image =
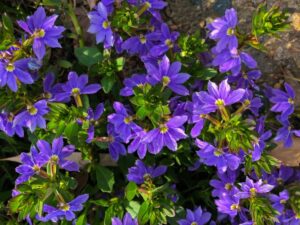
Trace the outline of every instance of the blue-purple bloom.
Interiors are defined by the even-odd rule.
[[[15,135],[16,134],[20,137],[24,137],[24,131],[22,126],[18,124],[17,123],[14,127],[13,121],[13,117],[14,118],[12,114],[3,113],[1,114],[0,115],[0,130],[1,130],[9,136],[11,137]]]
[[[47,101],[43,100],[41,100],[30,106],[27,106],[27,110],[24,111],[15,116],[13,124],[16,126],[20,125],[21,126],[27,126],[32,133],[36,128],[37,127],[42,128],[46,128],[46,121],[44,117],[43,116],[49,112],[49,109],[47,105]]]
[[[186,73],[179,73],[181,69],[181,63],[179,62],[175,62],[171,64],[167,56],[163,56],[162,60],[161,61],[158,65],[158,67],[155,65],[151,63],[145,63],[145,67],[146,67],[149,77],[153,83],[156,83],[161,82],[164,87],[167,87],[177,94],[182,95],[188,95],[189,91],[187,89],[183,84],[185,82],[190,78],[190,75]]]
[[[86,141],[87,143],[91,143],[94,138],[94,123],[100,118],[104,111],[104,105],[103,103],[99,103],[96,108],[94,112],[92,109],[93,108],[89,108],[87,113],[88,113],[87,117],[86,118],[89,122],[89,127],[87,133],[88,133],[88,137]]]
[[[146,75],[142,74],[135,74],[130,77],[131,78],[126,78],[124,81],[124,83],[125,87],[121,89],[120,94],[122,96],[130,96],[134,94],[133,88],[134,89],[136,87],[141,87],[145,84],[147,83],[147,79]]]
[[[233,170],[237,170],[241,162],[241,159],[236,155],[230,153],[225,150],[227,149],[219,149],[208,143],[200,140],[196,138],[196,144],[200,149],[197,153],[197,154],[203,162],[204,164],[217,167],[219,173],[223,173],[227,171],[228,169]]]
[[[264,184],[262,180],[261,179],[257,182],[255,182],[251,179],[248,177],[246,177],[246,182],[240,183],[241,189],[236,195],[237,196],[242,199],[248,198],[252,198],[257,196],[257,194],[263,194],[268,193],[275,187],[272,185],[268,184]]]
[[[238,40],[236,36],[235,35],[235,29],[238,23],[237,13],[235,9],[231,8],[232,9],[228,9],[225,11],[225,15],[224,17],[215,19],[212,23],[207,26],[210,31],[209,37],[214,40],[217,40],[216,51],[220,52],[226,48],[228,47],[229,50],[238,48]]]
[[[272,89],[272,93],[273,95],[270,99],[271,102],[274,103],[273,108],[272,106],[271,111],[277,112],[281,112],[281,120],[287,120],[289,115],[291,115],[294,111],[294,107],[295,93],[292,87],[287,83],[285,83],[284,86],[285,86],[285,90],[286,92],[283,91],[278,89]]]
[[[193,224],[202,225],[207,224],[211,218],[211,213],[207,212],[203,212],[202,208],[200,206],[193,211],[192,211],[189,209],[186,210],[186,219],[182,219],[178,221],[177,221],[179,225],[195,225]]]
[[[139,127],[132,121],[134,120],[133,116],[132,116],[128,114],[126,109],[122,103],[118,102],[114,102],[113,107],[116,112],[117,113],[110,114],[108,117],[108,121],[114,126],[115,132],[119,134],[119,135],[125,143],[128,143],[132,133],[132,130],[136,129]]]
[[[58,206],[58,208],[56,208],[49,206],[47,208],[49,213],[44,217],[39,217],[38,219],[44,222],[48,221],[50,220],[54,222],[58,221],[58,219],[66,219],[67,221],[71,221],[75,219],[75,217],[76,217],[74,212],[81,211],[83,208],[83,204],[88,200],[89,196],[88,194],[84,194],[76,197],[76,198],[69,202],[68,203],[64,202],[60,202]]]
[[[149,51],[153,46],[154,45],[152,41],[153,37],[152,33],[144,35],[136,36],[134,36],[129,38],[125,41],[122,44],[122,49],[126,50],[128,53],[132,55],[137,54],[140,56],[146,55],[150,52]]]
[[[160,35],[158,39],[159,42],[160,40],[160,44],[157,44],[152,47],[150,51],[150,54],[155,57],[161,56],[162,55],[168,51],[170,49],[174,48],[175,41],[176,41],[179,36],[179,33],[177,32],[171,32],[167,24],[163,23],[161,26],[160,31]]]
[[[55,99],[58,101],[66,101],[66,102],[70,101],[70,97],[73,96],[75,99],[82,94],[93,94],[97,92],[102,88],[99,84],[93,84],[87,85],[88,83],[88,75],[85,74],[78,76],[76,72],[71,71],[68,75],[68,80],[65,84],[61,84],[62,92],[55,95]]]
[[[213,52],[216,56],[212,62],[213,66],[219,66],[219,70],[222,74],[226,72],[231,71],[233,76],[234,76],[240,73],[242,67],[242,63],[244,63],[248,68],[253,69],[257,67],[257,63],[250,55],[245,52],[242,52],[235,48],[230,50],[226,49],[219,53],[214,50],[213,48]]]
[[[104,42],[104,46],[105,48],[109,48],[113,46],[115,40],[113,32],[110,26],[110,23],[108,19],[108,12],[106,6],[100,1],[94,10],[89,13],[88,16],[90,20],[90,27],[88,28],[88,32],[94,34],[96,34],[96,43],[100,43]]]
[[[285,207],[285,205],[289,199],[289,194],[287,190],[284,190],[280,192],[279,195],[271,194],[270,193],[268,197],[272,203],[272,207],[279,212],[282,213]]]
[[[278,129],[275,137],[274,140],[277,142],[281,141],[284,142],[284,146],[287,147],[291,147],[293,144],[293,135],[300,137],[300,130],[294,130],[291,125],[289,121],[288,120],[282,121],[281,121],[280,117],[279,120],[283,126],[284,127],[282,127]]]
[[[146,131],[141,128],[136,130],[135,129],[134,134],[133,133],[131,139],[133,139],[131,143],[129,144],[128,149],[128,153],[132,153],[137,152],[138,155],[140,159],[142,159],[146,156],[148,145],[148,144],[143,141],[144,138],[147,133]]]
[[[61,26],[55,26],[54,24],[58,16],[54,15],[47,17],[45,11],[43,7],[39,7],[32,16],[28,17],[26,22],[21,20],[17,22],[21,28],[33,37],[33,50],[38,59],[42,59],[46,52],[45,46],[48,46],[52,48],[62,48],[58,41],[58,39],[62,37],[62,32],[66,29]]]
[[[245,89],[238,89],[233,91],[232,92],[226,78],[226,80],[224,80],[220,83],[219,87],[213,82],[209,81],[208,86],[208,92],[202,91],[199,94],[199,98],[202,103],[203,103],[203,109],[208,112],[213,112],[217,110],[218,108],[226,106],[231,105],[240,101],[243,97],[245,93]]]
[[[39,154],[36,148],[32,146],[30,150],[30,154],[25,153],[21,153],[20,158],[22,165],[16,167],[16,172],[20,174],[20,175],[16,180],[16,185],[23,183],[27,181],[33,176],[40,173],[40,169],[47,163],[47,158]]]
[[[0,87],[4,87],[6,85],[15,93],[18,89],[17,80],[25,84],[32,84],[34,81],[29,71],[28,65],[29,59],[22,59],[12,62],[0,62]]]
[[[45,98],[49,101],[56,101],[55,96],[57,93],[61,93],[63,91],[62,89],[62,85],[64,84],[58,83],[59,84],[54,84],[55,80],[55,75],[52,73],[48,73],[45,77],[43,81],[43,86],[44,94]]]
[[[219,180],[215,179],[213,179],[210,181],[210,185],[215,188],[214,189],[212,192],[212,196],[216,197],[220,197],[220,198],[233,193],[233,191],[236,191],[237,189],[234,184],[237,178],[237,173],[236,171],[228,170],[224,173],[218,173],[218,176]]]
[[[159,125],[159,127],[152,130],[147,133],[143,140],[144,142],[149,143],[149,152],[153,154],[158,154],[164,146],[167,146],[170,150],[175,151],[177,150],[177,142],[178,140],[186,138],[187,136],[184,131],[183,126],[183,125],[187,120],[187,116],[176,116],[172,118],[167,122]]]
[[[107,127],[107,132],[109,136],[110,140],[111,139],[109,143],[109,152],[112,159],[116,161],[118,160],[120,155],[126,155],[126,149],[123,143],[123,139],[117,134],[113,125],[112,124],[108,124]]]
[[[75,150],[75,146],[71,145],[64,146],[63,140],[62,136],[58,138],[54,139],[52,143],[52,148],[50,145],[47,141],[43,140],[38,140],[37,145],[40,151],[40,153],[43,157],[47,159],[47,161],[53,164],[59,165],[59,167],[68,171],[79,171],[79,165],[76,163],[72,161],[67,160],[66,157],[70,156]]]
[[[138,225],[138,223],[137,219],[133,219],[129,213],[126,213],[123,219],[124,220],[122,220],[117,217],[113,217],[112,220],[112,225]]]
[[[128,171],[127,179],[136,183],[137,184],[141,184],[145,182],[146,180],[150,178],[151,179],[161,176],[166,173],[167,169],[167,166],[148,166],[144,164],[141,160],[136,160],[135,165],[135,166],[129,168]]]
[[[255,82],[257,80],[261,77],[261,71],[259,70],[252,70],[248,72],[241,72],[234,76],[232,75],[228,76],[228,82],[231,83],[235,82],[237,84],[237,88],[244,88],[244,89],[252,87],[253,88],[257,90],[259,89]]]
[[[228,215],[233,218],[234,217],[240,212],[241,212],[240,198],[235,195],[226,195],[226,196],[219,199],[215,201],[215,203],[217,206],[218,212],[224,213]]]

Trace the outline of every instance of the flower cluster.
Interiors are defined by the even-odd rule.
[[[276,142],[283,141],[286,148],[292,146],[294,136],[300,137],[300,130],[297,123],[295,91],[288,83],[284,83],[284,90],[269,87],[261,88],[256,82],[262,75],[255,60],[244,49],[245,44],[252,46],[259,40],[255,34],[244,35],[238,27],[238,19],[236,9],[227,9],[224,16],[216,19],[207,26],[209,38],[217,43],[211,50],[195,35],[180,35],[164,22],[160,13],[168,4],[162,0],[102,0],[97,3],[93,1],[88,1],[92,11],[87,14],[91,24],[86,31],[95,35],[97,47],[84,46],[84,36],[72,4],[67,4],[67,15],[71,17],[74,28],[66,30],[77,33],[65,37],[80,42],[74,51],[77,61],[73,64],[61,58],[58,64],[63,68],[53,69],[50,49],[62,47],[58,41],[62,36],[65,27],[55,25],[58,15],[47,16],[44,8],[40,7],[24,21],[20,20],[18,24],[26,34],[23,38],[0,52],[0,87],[5,93],[0,92],[0,130],[10,137],[17,136],[14,140],[24,138],[31,143],[30,153],[20,153],[21,165],[16,167],[17,177],[12,199],[8,203],[11,213],[19,213],[19,220],[25,219],[29,224],[33,222],[77,224],[100,223],[117,225],[160,224],[177,223],[181,225],[196,224],[258,224],[299,224],[298,206],[299,170],[282,165],[270,152]],[[70,158],[78,156],[84,163],[83,174],[73,175],[80,171],[79,164]],[[2,139],[14,144],[5,134]],[[80,212],[78,219],[75,212]],[[102,88],[105,93],[99,93]]]

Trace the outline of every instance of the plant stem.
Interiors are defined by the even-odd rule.
[[[67,6],[67,13],[70,17],[74,27],[76,33],[78,37],[79,45],[80,47],[84,47],[84,45],[83,32],[78,20],[77,16],[75,14],[74,9],[71,3],[68,3]]]

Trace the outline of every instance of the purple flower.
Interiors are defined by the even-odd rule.
[[[118,160],[120,155],[126,155],[126,149],[123,143],[123,141],[120,137],[119,134],[116,133],[113,125],[112,124],[108,124],[107,127],[107,131],[109,136],[111,140],[109,144],[109,152],[112,159],[116,161]]]
[[[140,56],[146,55],[150,52],[149,51],[153,46],[154,45],[152,41],[153,37],[158,35],[155,33],[149,33],[149,34],[137,36],[134,36],[129,38],[125,41],[122,44],[122,49],[127,51],[128,53],[132,55],[137,54]]]
[[[242,101],[245,108],[250,110],[255,116],[259,116],[259,109],[264,105],[259,97],[255,97],[253,96],[253,92],[248,89],[246,89],[243,98],[241,99],[241,103]]]
[[[131,76],[133,77],[127,78],[124,81],[124,83],[125,87],[121,89],[120,94],[122,96],[130,96],[134,94],[133,88],[134,89],[136,87],[143,87],[143,85],[147,83],[147,79],[146,75],[142,74],[135,74]]]
[[[161,19],[160,15],[158,11],[161,10],[166,7],[167,3],[162,0],[127,0],[130,4],[141,7],[140,12],[139,10],[138,14],[142,14],[145,11],[147,11],[152,14],[153,17],[160,21],[161,21]]]
[[[217,206],[218,212],[224,213],[228,215],[233,218],[234,217],[241,211],[240,200],[237,196],[233,195],[232,196],[226,195],[226,196],[219,199],[215,201],[215,203]]]
[[[144,183],[147,179],[152,178],[150,179],[155,178],[161,176],[166,173],[167,169],[167,166],[157,166],[159,167],[152,166],[150,167],[146,165],[140,160],[136,160],[135,165],[135,166],[129,168],[128,171],[127,179],[136,183],[136,184],[140,184]]]
[[[279,212],[282,213],[289,198],[289,194],[287,190],[284,190],[280,192],[279,195],[271,194],[268,196],[270,200],[273,204],[272,205],[273,208]]]
[[[233,76],[237,75],[241,71],[242,63],[244,63],[248,68],[253,69],[257,67],[257,62],[248,54],[244,52],[240,52],[236,49],[235,48],[230,50],[226,49],[219,53],[213,50],[213,52],[216,56],[212,62],[213,66],[219,66],[219,70],[222,74],[223,73],[230,71],[232,72]]]
[[[55,26],[54,24],[58,16],[54,15],[47,17],[45,11],[43,7],[39,7],[32,16],[28,17],[26,22],[24,21],[18,21],[18,25],[25,31],[30,34],[33,38],[33,50],[38,59],[42,59],[46,52],[45,46],[48,46],[52,48],[62,48],[58,41],[58,39],[62,37],[62,32],[66,29],[61,26]]]
[[[212,23],[207,26],[210,31],[209,37],[214,40],[217,40],[218,42],[216,46],[216,49],[219,53],[227,47],[229,48],[229,50],[238,48],[238,40],[236,36],[235,35],[235,29],[237,25],[238,22],[237,13],[235,9],[231,8],[232,9],[228,9],[225,11],[225,15],[224,17],[215,19]]]
[[[49,109],[47,105],[47,101],[43,100],[41,100],[30,106],[27,106],[27,110],[22,112],[15,116],[13,124],[14,126],[18,126],[19,125],[28,127],[31,132],[33,132],[36,128],[37,127],[45,129],[46,127],[46,122],[43,116],[49,112]]]
[[[126,213],[123,219],[123,221],[116,217],[113,217],[112,220],[112,225],[138,225],[138,223],[137,219],[133,219],[129,213]]]
[[[102,88],[99,84],[93,84],[87,85],[88,83],[88,76],[84,74],[79,76],[78,77],[77,73],[72,71],[73,72],[69,72],[68,77],[68,81],[64,84],[61,86],[62,90],[62,92],[55,95],[55,99],[58,101],[70,101],[70,96],[74,97],[76,102],[78,101],[78,97],[82,94],[93,94],[97,92]]]
[[[83,203],[84,203],[88,200],[89,196],[88,194],[85,194],[77,196],[74,200],[73,200],[67,203],[65,202],[60,202],[58,208],[53,209],[53,206],[51,211],[43,218],[42,217],[42,221],[48,221],[54,219],[54,221],[57,221],[57,219],[61,219],[65,218],[67,221],[71,221],[75,219],[75,216],[74,212],[81,211],[83,208]]]
[[[0,114],[0,130],[1,130],[9,136],[11,137],[15,135],[16,134],[20,137],[24,137],[24,131],[21,125],[18,125],[18,124],[14,126],[13,121],[13,115],[4,113],[2,114]]]
[[[88,115],[86,119],[89,120],[89,127],[87,133],[88,133],[88,137],[86,141],[87,143],[91,143],[94,138],[94,123],[100,118],[104,111],[104,105],[105,104],[102,103],[98,104],[94,112],[90,107],[88,110]]]
[[[159,125],[159,127],[152,130],[147,133],[143,140],[144,142],[149,143],[149,149],[148,149],[150,153],[155,154],[159,153],[164,146],[167,146],[170,150],[175,151],[177,150],[177,142],[178,140],[186,138],[187,136],[184,131],[182,127],[183,125],[187,120],[187,116],[176,116],[172,118],[167,122]]]
[[[148,144],[143,141],[144,138],[147,133],[146,132],[146,131],[141,128],[137,130],[136,130],[130,139],[133,139],[131,143],[129,144],[128,149],[128,153],[132,153],[137,152],[138,155],[140,159],[142,159],[146,156],[147,150],[147,148]]]
[[[108,12],[106,6],[101,2],[99,2],[95,10],[88,13],[88,16],[90,20],[90,27],[88,28],[88,32],[94,34],[96,34],[96,43],[100,43],[104,42],[104,46],[105,48],[109,48],[113,46],[114,44],[115,39],[112,30],[110,26],[110,22],[108,20]]]
[[[179,33],[177,32],[170,32],[170,30],[167,24],[163,23],[161,26],[160,31],[160,35],[158,39],[159,42],[160,40],[160,44],[154,45],[154,47],[152,47],[150,51],[150,55],[157,57],[162,55],[168,51],[170,49],[174,48],[175,41],[176,41],[179,36]]]
[[[291,115],[294,111],[294,107],[295,93],[292,87],[287,83],[284,84],[286,92],[283,91],[278,89],[273,89],[272,92],[273,96],[270,99],[271,102],[275,104],[273,106],[271,109],[271,111],[277,112],[281,112],[281,120],[287,120],[289,115]]]
[[[56,76],[52,73],[48,73],[44,79],[43,82],[44,95],[46,99],[47,98],[48,101],[56,101],[55,96],[58,92],[59,93],[63,92],[62,88],[62,84],[59,83],[54,85],[55,77]]]
[[[28,71],[28,65],[29,59],[21,59],[14,62],[0,62],[0,87],[4,87],[6,84],[15,93],[18,89],[17,80],[25,84],[32,84],[34,81]]]
[[[201,150],[197,151],[197,155],[202,159],[203,163],[210,166],[216,166],[218,170],[219,173],[223,173],[227,171],[228,169],[235,170],[238,168],[241,162],[241,159],[237,156],[233,154],[227,152],[223,149],[218,149],[215,147],[206,142],[204,142],[198,139],[196,139],[196,144],[200,149]]]
[[[300,130],[294,130],[291,125],[289,121],[287,120],[283,121],[280,121],[283,126],[277,130],[276,136],[274,139],[276,142],[283,141],[285,147],[291,147],[293,144],[293,138],[292,140],[293,135],[300,137]]]
[[[182,95],[187,95],[190,93],[189,92],[186,87],[183,86],[183,83],[187,81],[190,77],[190,75],[185,73],[178,73],[181,69],[181,63],[179,62],[175,62],[170,65],[170,62],[167,56],[163,56],[162,60],[158,65],[158,67],[157,67],[151,63],[145,63],[146,68],[149,76],[155,82],[161,82],[164,87],[167,87],[177,94]]]
[[[258,194],[264,194],[269,192],[275,187],[272,185],[268,184],[264,184],[262,180],[261,179],[257,182],[256,183],[248,177],[246,177],[246,182],[242,183],[240,183],[241,189],[241,190],[235,195],[242,199],[248,198],[252,198],[256,196]]]
[[[113,107],[116,112],[116,113],[111,114],[108,116],[108,120],[114,127],[116,134],[117,132],[124,142],[128,143],[132,133],[132,130],[137,129],[138,126],[133,122],[134,118],[128,114],[126,109],[122,103],[118,102],[114,102]]]
[[[232,75],[228,77],[228,82],[231,83],[236,82],[238,88],[244,88],[244,89],[252,87],[253,88],[257,90],[260,88],[255,84],[255,81],[259,79],[261,76],[261,71],[259,70],[251,70],[253,71],[245,72],[241,72],[234,76]]]
[[[207,224],[211,217],[211,213],[207,212],[203,212],[200,206],[193,211],[192,211],[189,209],[186,210],[186,219],[182,219],[178,221],[178,224],[181,225],[189,225],[193,224],[202,225]]]
[[[245,89],[238,89],[233,91],[232,92],[226,78],[226,80],[224,80],[220,83],[219,87],[213,82],[209,81],[208,86],[208,92],[202,91],[199,94],[199,98],[202,103],[203,103],[204,107],[207,112],[213,112],[217,110],[218,108],[230,105],[239,102],[243,97],[245,93]]]
[[[265,141],[269,139],[272,135],[272,133],[270,130],[265,132],[264,129],[265,117],[260,117],[262,118],[259,118],[256,126],[256,130],[258,134],[259,135],[257,139],[253,144],[252,161],[256,161],[260,159],[261,157],[261,155],[266,146]]]
[[[21,165],[16,168],[16,172],[20,174],[20,175],[16,180],[16,185],[23,183],[29,180],[33,175],[41,173],[40,172],[41,167],[47,163],[47,158],[46,158],[40,154],[38,152],[36,148],[32,146],[30,150],[30,154],[22,153],[21,152],[20,159],[23,165]]]
[[[212,196],[217,197],[223,197],[227,195],[230,195],[232,192],[237,190],[237,189],[234,184],[236,180],[237,176],[237,172],[235,171],[228,170],[224,173],[218,173],[218,176],[219,180],[213,179],[210,181],[210,185],[215,188],[214,189],[212,192]]]
[[[79,171],[79,165],[76,163],[72,161],[66,160],[66,157],[70,156],[75,150],[75,146],[71,145],[64,146],[63,140],[62,136],[58,138],[54,139],[52,143],[52,148],[50,145],[47,141],[43,140],[38,140],[37,143],[37,147],[39,148],[41,155],[43,155],[47,160],[53,164],[56,164],[60,166],[60,168],[70,171]]]

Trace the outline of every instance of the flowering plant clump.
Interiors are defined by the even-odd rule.
[[[300,136],[300,131],[295,92],[290,84],[286,82],[280,87],[274,88],[257,81],[263,76],[255,59],[249,52],[249,47],[264,51],[264,41],[270,34],[277,37],[289,27],[288,14],[276,6],[269,9],[263,4],[259,6],[252,19],[252,30],[248,33],[239,27],[238,15],[234,8],[226,10],[224,16],[212,20],[202,32],[187,34],[177,32],[167,25],[161,12],[169,6],[165,0],[111,0],[87,1],[85,17],[90,21],[88,27],[77,17],[76,2],[48,0],[34,3],[44,5],[31,8],[19,3],[20,10],[10,16],[11,9],[3,14],[0,29],[0,106],[1,170],[5,171],[0,179],[1,187],[0,224],[69,224],[75,225],[98,224],[110,225],[177,224],[181,225],[228,224],[258,225],[279,224],[300,224],[300,170],[286,165],[272,154],[272,150],[282,143],[282,151],[292,146],[295,139]],[[29,9],[31,15],[24,17]]]

